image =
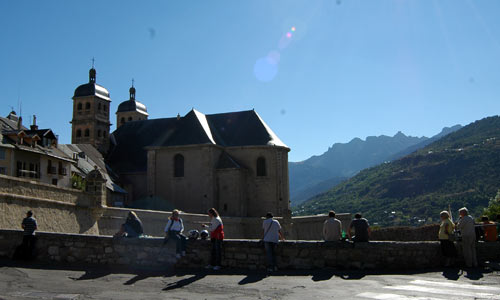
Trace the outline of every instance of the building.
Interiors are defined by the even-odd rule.
[[[58,143],[57,138],[51,129],[38,129],[35,115],[33,123],[29,129],[22,125],[22,118],[13,111],[6,118],[0,117],[0,174],[11,176],[33,179],[37,181],[62,187],[70,187],[70,170],[73,160],[57,148]]]
[[[106,192],[106,206],[122,207],[126,198],[127,192],[118,185],[115,181],[117,177],[107,165],[101,153],[93,146],[89,144],[59,144],[57,148],[68,156],[72,157],[74,161],[71,166],[72,186],[74,188],[85,190],[85,181],[89,174],[96,169],[98,169],[105,180]]]
[[[109,111],[111,101],[109,92],[103,87],[96,83],[96,70],[92,67],[89,72],[89,82],[76,88],[73,98],[73,115],[71,123],[72,125],[72,144],[91,144],[102,153],[106,153],[109,145],[110,120]]]
[[[89,73],[89,83],[78,87],[74,95],[72,129],[73,143],[92,145],[105,155],[107,165],[118,175],[117,183],[127,191],[125,206],[150,209],[168,209],[177,208],[190,213],[205,213],[209,207],[216,207],[224,216],[256,217],[264,216],[266,212],[271,211],[280,216],[290,216],[288,174],[288,154],[290,150],[277,136],[254,110],[207,115],[193,109],[185,115],[171,118],[149,119],[146,106],[135,99],[136,89],[132,86],[130,90],[130,98],[119,105],[117,112],[117,129],[107,138],[109,130],[109,105],[111,101],[108,91],[95,83],[96,70],[92,68]]]

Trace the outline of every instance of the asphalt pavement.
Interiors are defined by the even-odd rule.
[[[491,267],[462,270],[457,268],[438,269],[412,272],[406,271],[391,272],[326,270],[305,272],[301,271],[280,271],[270,274],[263,271],[227,270],[214,271],[198,270],[175,270],[156,271],[102,268],[79,266],[58,266],[28,262],[15,262],[8,260],[0,260],[0,299],[30,299],[56,299],[60,300],[77,299],[275,299],[377,299],[389,300],[402,299],[420,300],[459,299],[500,299],[500,272]]]

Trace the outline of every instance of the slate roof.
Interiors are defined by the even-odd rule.
[[[132,99],[120,103],[118,107],[117,112],[125,112],[136,111],[146,115],[148,115],[146,106],[140,102],[136,100]]]
[[[89,83],[83,84],[76,88],[74,94],[73,98],[79,97],[90,96],[96,96],[102,99],[109,101],[111,101],[109,91],[105,88],[96,83],[90,82]]]
[[[108,157],[109,164],[118,172],[137,172],[146,171],[147,163],[146,147],[163,147],[210,144],[226,147],[241,146],[274,146],[288,148],[276,135],[254,110],[206,115],[193,109],[182,118],[168,118],[137,121],[125,123],[111,134],[111,148]]]
[[[113,177],[116,177],[105,163],[102,154],[93,146],[89,144],[58,144],[58,149],[63,152],[67,155],[71,157],[73,156],[73,153],[79,153],[78,158],[72,165],[72,172],[78,173],[83,177],[85,177],[97,166],[100,170],[106,180],[106,187],[113,192],[122,193],[128,193],[114,182]]]

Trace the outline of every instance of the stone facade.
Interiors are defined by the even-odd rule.
[[[72,265],[85,264],[136,267],[165,270],[170,267],[191,268],[200,268],[207,264],[210,256],[210,241],[206,240],[189,241],[187,245],[187,256],[179,260],[175,260],[175,246],[172,241],[164,245],[162,238],[116,239],[111,237],[37,232],[37,252],[39,261],[68,263]],[[279,242],[276,252],[278,267],[282,269],[306,270],[332,268],[353,269],[404,270],[434,268],[440,266],[441,258],[439,242],[375,242],[354,244],[350,243],[334,243],[295,241]],[[247,269],[251,270],[264,269],[266,264],[264,247],[258,240],[226,240],[223,247],[222,264],[225,268]],[[0,256],[11,257],[16,247],[22,241],[22,230],[0,230]],[[498,261],[500,257],[500,243],[482,243],[477,243],[478,261]],[[460,243],[456,244],[461,258]]]
[[[281,216],[290,216],[288,186],[288,149],[279,147],[236,147],[224,148],[212,145],[196,145],[177,147],[151,147],[148,151],[148,169],[147,174],[148,194],[158,196],[164,199],[173,207],[192,213],[204,213],[211,207],[215,207],[222,215],[246,217],[262,217],[269,211]],[[225,151],[246,168],[216,168],[223,151]],[[184,163],[183,176],[176,176],[174,163],[176,155],[182,155]],[[257,159],[265,159],[265,175],[257,174]],[[136,183],[135,187],[142,187],[141,183]]]

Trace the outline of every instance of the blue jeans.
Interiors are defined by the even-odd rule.
[[[266,255],[269,269],[270,268],[274,268],[277,266],[276,263],[275,248],[277,244],[272,242],[264,242],[265,249],[266,251]]]
[[[178,231],[169,230],[168,236],[169,240],[171,238],[176,241],[176,253],[181,255],[182,251],[185,251],[187,237]]]
[[[216,266],[221,266],[221,258],[222,252],[221,254],[222,248],[222,240],[220,240],[212,238],[211,241],[212,246],[211,257],[211,265]]]

